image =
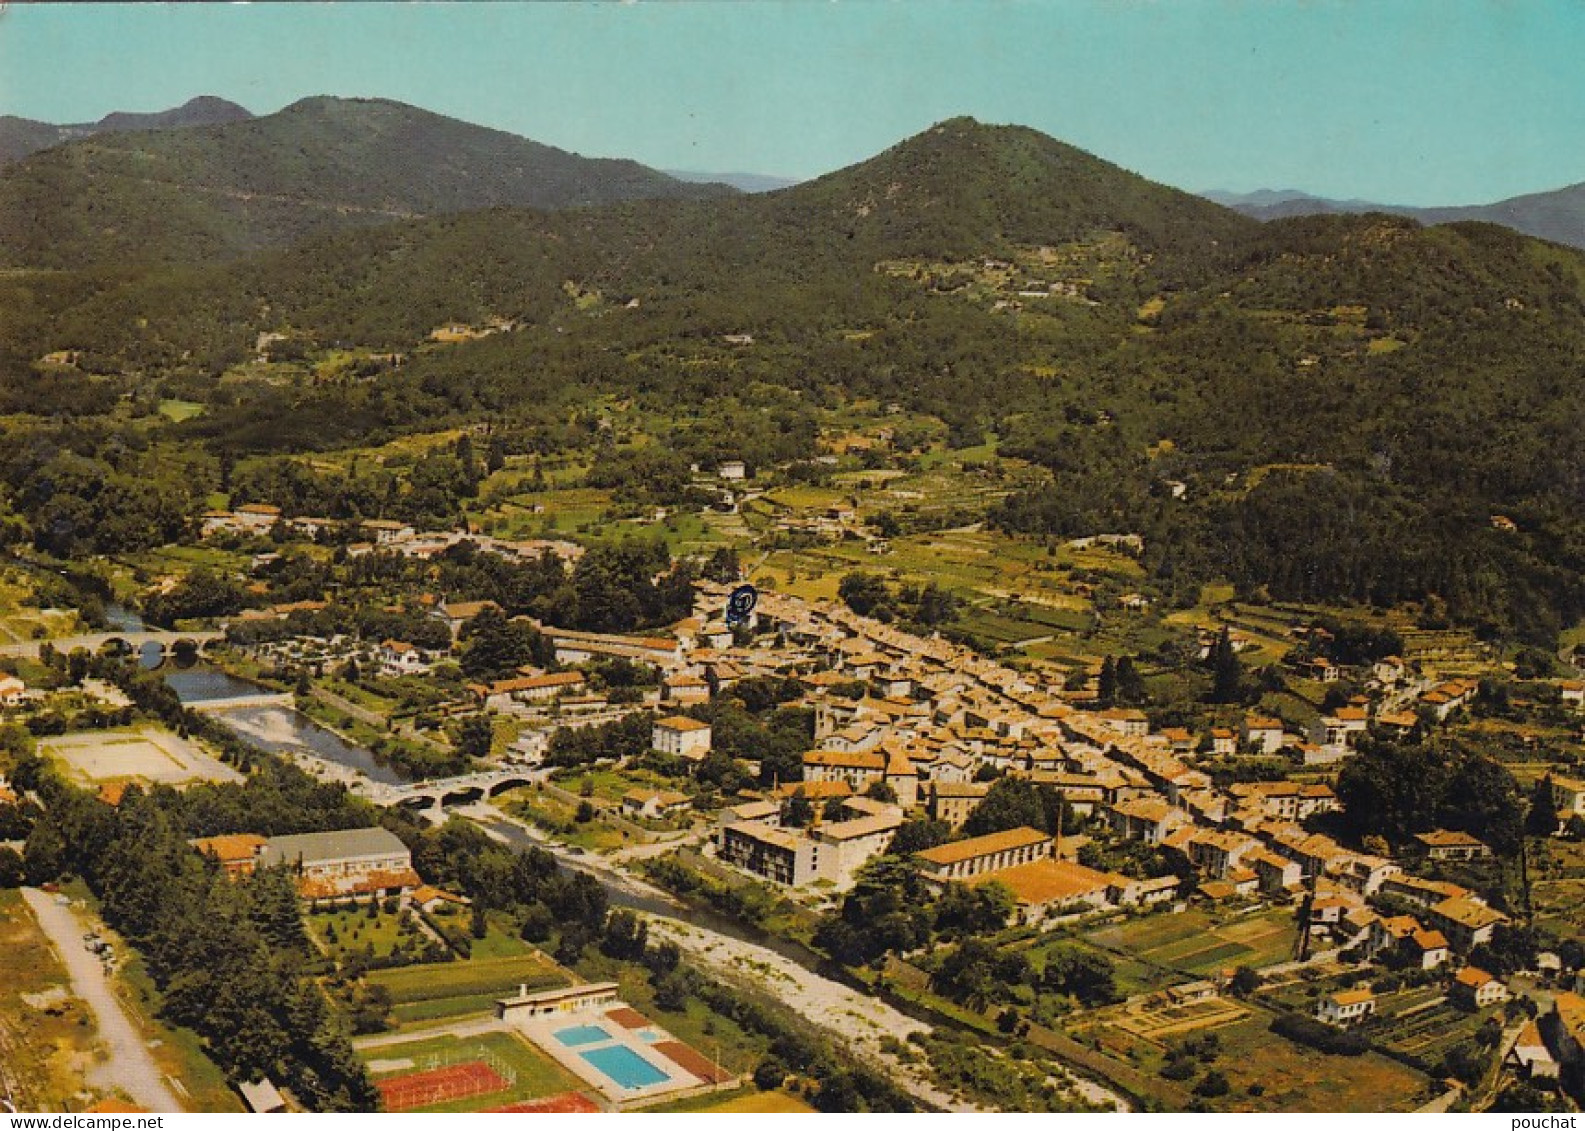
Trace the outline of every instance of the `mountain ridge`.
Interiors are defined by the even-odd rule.
[[[200,94],[177,107],[155,112],[112,111],[93,123],[57,124],[11,116],[0,116],[0,168],[45,149],[100,133],[179,128],[249,120],[254,116],[244,107],[217,96]]]
[[[316,96],[298,101],[271,115],[212,125],[139,132],[103,132],[40,152],[0,171],[0,245],[11,265],[60,267],[133,260],[192,262],[250,254],[327,230],[414,216],[507,206],[559,208],[599,205],[636,197],[709,198],[734,191],[721,185],[688,185],[627,159],[592,158],[392,101]]]

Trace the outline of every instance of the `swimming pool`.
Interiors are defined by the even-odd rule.
[[[671,1079],[669,1075],[650,1063],[631,1049],[621,1044],[578,1054],[587,1062],[625,1089],[635,1089],[665,1082]]]
[[[582,1025],[559,1030],[554,1033],[555,1039],[564,1046],[577,1047],[611,1039],[610,1034],[603,1028],[593,1025]]]

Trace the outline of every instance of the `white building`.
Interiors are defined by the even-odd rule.
[[[684,716],[674,716],[660,719],[654,723],[652,733],[652,749],[662,753],[696,762],[702,761],[708,754],[711,748],[712,732],[709,724]]]

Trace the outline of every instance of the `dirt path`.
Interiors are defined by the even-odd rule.
[[[88,952],[80,939],[85,927],[69,907],[58,905],[51,896],[37,889],[24,888],[21,893],[70,974],[73,993],[85,1002],[94,1015],[107,1060],[89,1071],[90,1083],[101,1088],[120,1088],[137,1103],[154,1112],[181,1112],[185,1109],[165,1083],[161,1072],[138,1031],[114,993],[98,957]]]

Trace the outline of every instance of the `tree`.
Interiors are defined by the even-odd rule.
[[[762,1091],[771,1091],[781,1087],[785,1082],[789,1074],[785,1065],[775,1057],[766,1057],[756,1068],[753,1075],[754,1084]]]
[[[856,572],[844,576],[839,583],[838,594],[851,610],[861,616],[873,615],[882,620],[892,620],[890,605],[891,597],[883,578],[877,575],[863,572]]]
[[[907,856],[945,843],[951,839],[953,830],[948,822],[927,818],[919,818],[903,822],[897,829],[887,850],[891,855]]]
[[[1193,1090],[1195,1095],[1211,1098],[1227,1095],[1230,1090],[1230,1085],[1225,1075],[1221,1071],[1211,1068]]]
[[[1116,663],[1116,698],[1118,702],[1130,706],[1139,706],[1149,699],[1144,682],[1132,657],[1124,655]]]
[[[547,666],[554,662],[554,646],[532,625],[522,620],[509,620],[499,608],[485,608],[464,626],[459,636],[461,648],[461,666],[465,675],[474,680],[491,681],[512,677],[520,667],[527,665]]]
[[[1526,832],[1533,837],[1549,837],[1557,833],[1560,819],[1550,773],[1537,781],[1533,789],[1526,818]]]
[[[0,889],[8,889],[20,887],[26,878],[24,861],[22,856],[9,846],[0,845]]]
[[[1239,966],[1235,972],[1230,984],[1234,993],[1244,997],[1253,992],[1262,984],[1263,979],[1259,973],[1249,966]]]
[[[1214,703],[1238,703],[1242,697],[1242,665],[1233,644],[1229,628],[1224,626],[1212,648],[1209,657],[1213,680],[1209,700]]]
[[[1011,918],[1017,906],[1014,894],[1001,883],[989,882],[972,886],[958,883],[948,884],[935,905],[934,929],[944,936],[958,938],[997,931],[1004,927]]]
[[[479,714],[466,717],[459,724],[456,745],[457,752],[464,757],[472,759],[486,759],[490,754],[494,738],[493,724],[487,715]]]
[[[1093,1006],[1108,1004],[1121,999],[1116,989],[1114,964],[1104,955],[1094,951],[1060,944],[1049,952],[1040,983],[1042,989],[1049,992],[1070,994],[1084,1004]]]
[[[648,925],[628,909],[618,909],[608,915],[600,946],[601,952],[610,957],[627,961],[640,961],[646,954],[648,935]]]
[[[1103,660],[1100,670],[1097,688],[1097,702],[1104,707],[1110,707],[1116,702],[1117,694],[1117,672],[1115,660],[1109,653]]]
[[[963,826],[964,834],[972,837],[1026,826],[1048,832],[1050,827],[1046,806],[1039,790],[1034,784],[1020,778],[1004,777],[994,782],[986,795],[970,814]]]
[[[809,825],[814,817],[814,808],[800,787],[782,804],[780,822],[785,828],[803,828]]]
[[[870,784],[864,793],[867,798],[885,803],[896,803],[898,799],[895,789],[883,779],[877,779]]]

